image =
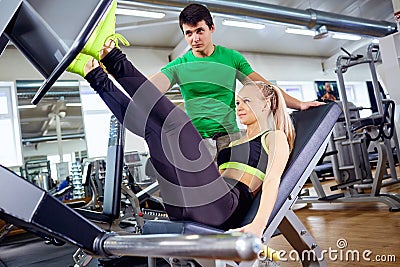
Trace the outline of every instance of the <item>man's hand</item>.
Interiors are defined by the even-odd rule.
[[[306,110],[310,108],[311,107],[315,107],[320,106],[325,104],[324,102],[316,101],[309,101],[305,102],[301,102],[300,106],[300,110]]]

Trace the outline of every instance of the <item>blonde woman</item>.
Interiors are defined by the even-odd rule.
[[[261,82],[250,82],[245,84],[236,97],[236,114],[242,124],[246,126],[246,135],[240,139],[234,142],[227,148],[221,151],[218,156],[218,164],[222,176],[245,184],[253,196],[262,189],[261,201],[256,215],[252,223],[236,230],[253,233],[260,237],[266,225],[273,208],[278,190],[281,176],[288,160],[290,152],[293,147],[295,135],[294,128],[287,112],[283,97],[278,89],[272,85]],[[247,210],[242,211],[245,215]]]

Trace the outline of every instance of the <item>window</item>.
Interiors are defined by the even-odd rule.
[[[16,96],[14,83],[10,82],[0,82],[0,148],[0,164],[7,167],[22,166],[21,134],[20,125],[17,109]]]

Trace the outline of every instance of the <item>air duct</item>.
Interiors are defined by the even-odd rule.
[[[80,97],[80,92],[78,91],[51,91],[47,93],[46,92],[46,97]],[[31,98],[36,94],[36,90],[32,91],[17,91],[17,96],[20,98]]]
[[[396,24],[385,21],[378,21],[348,16],[311,9],[302,10],[263,3],[251,1],[237,1],[215,0],[209,1],[195,1],[205,5],[209,8],[211,12],[229,16],[233,16],[241,18],[258,20],[293,25],[303,26],[313,30],[323,25],[330,31],[334,31],[376,37],[382,37],[390,34],[396,32]],[[139,1],[118,1],[122,4],[138,6],[179,12],[184,7],[192,1],[178,0],[148,0],[150,1],[143,0]]]
[[[23,138],[22,141],[23,145],[26,145],[36,143],[51,141],[55,141],[57,140],[57,136],[55,135],[51,136],[44,136],[27,138]],[[84,139],[85,137],[85,133],[77,133],[73,134],[68,134],[62,135],[62,140],[79,139]]]

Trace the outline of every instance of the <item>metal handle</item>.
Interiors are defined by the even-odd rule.
[[[103,248],[106,253],[111,256],[140,256],[163,257],[175,257],[217,259],[242,260],[254,260],[261,249],[261,240],[255,236],[250,234],[236,233],[231,233],[227,234],[207,235],[183,235],[171,234],[134,236],[130,235],[124,236],[111,236],[106,239],[103,244]]]

